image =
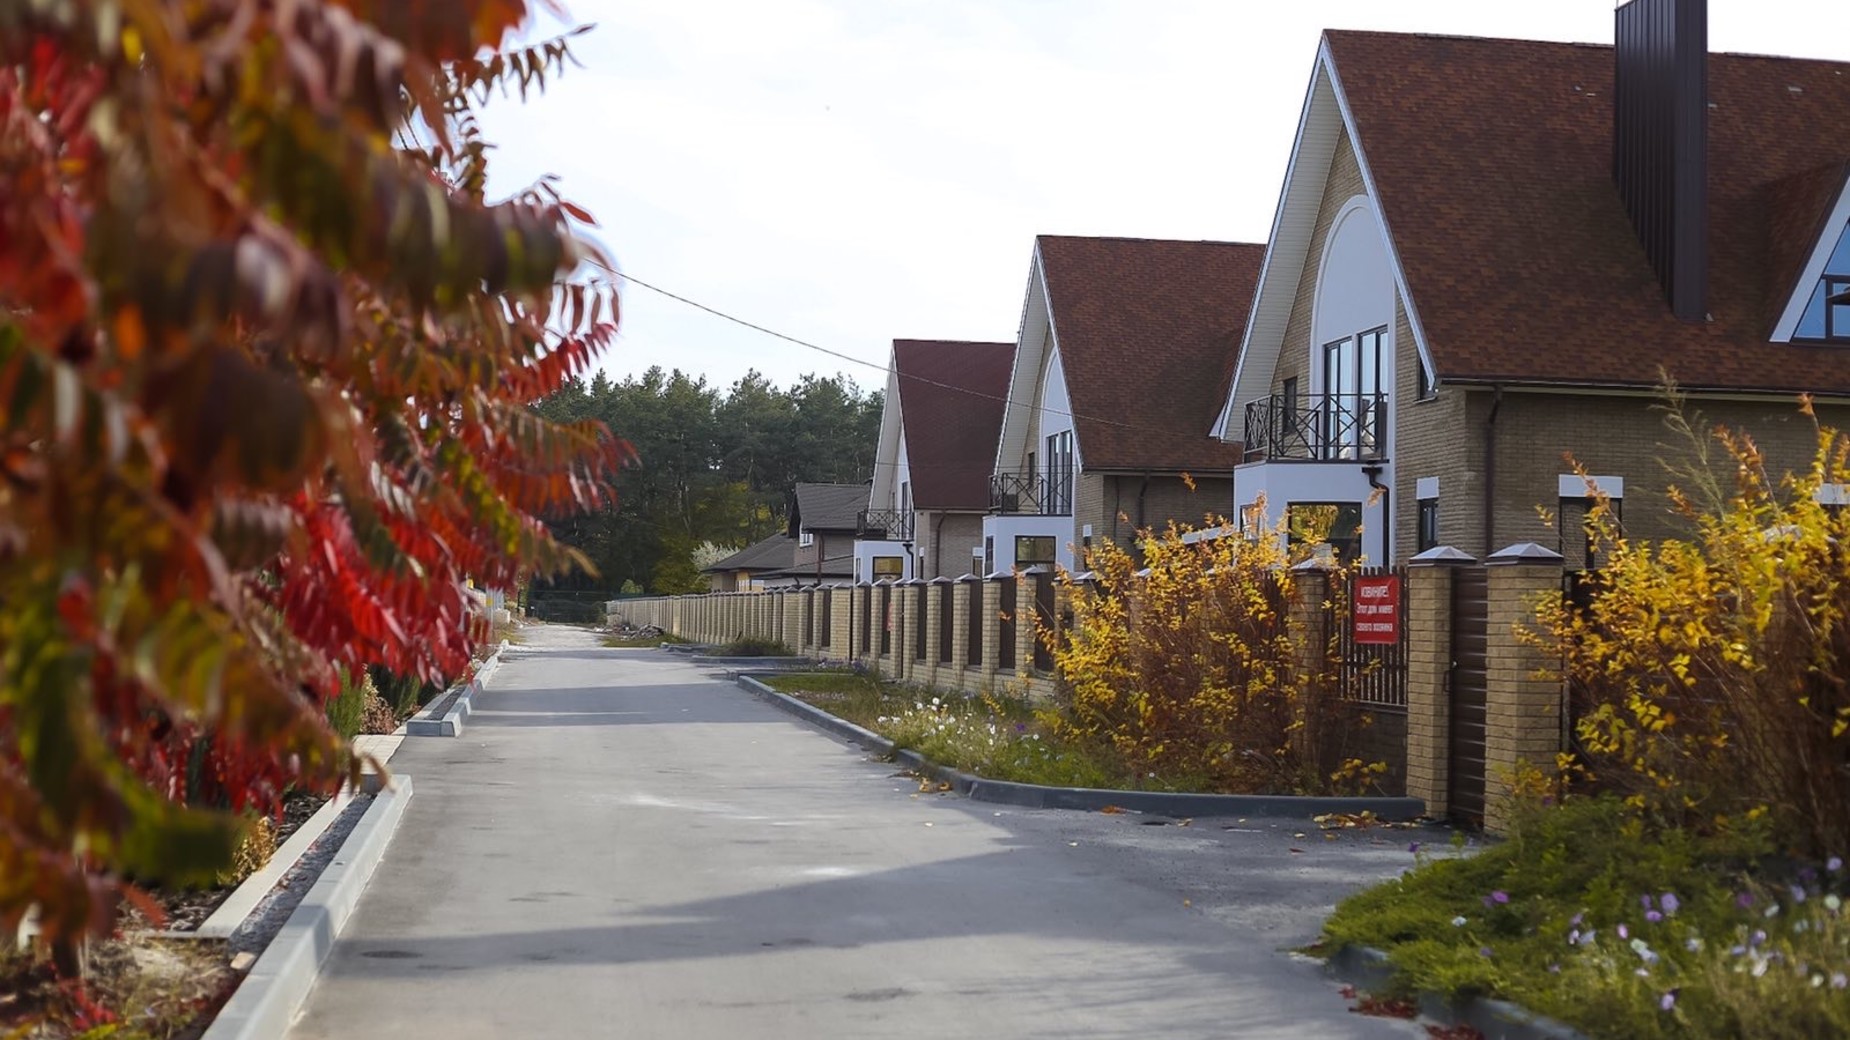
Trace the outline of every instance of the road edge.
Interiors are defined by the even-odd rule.
[[[317,982],[321,968],[390,844],[413,793],[412,778],[401,773],[378,793],[326,868],[204,1032],[200,1040],[275,1040],[287,1031]]]
[[[1182,818],[1225,816],[1307,818],[1329,813],[1356,814],[1367,812],[1390,822],[1423,818],[1425,802],[1413,797],[1231,795],[1057,787],[987,779],[935,763],[914,751],[896,748],[890,740],[791,696],[778,692],[751,675],[739,675],[735,681],[746,691],[837,736],[951,786],[954,791],[972,800],[1035,809],[1065,809],[1095,811],[1109,808]]]

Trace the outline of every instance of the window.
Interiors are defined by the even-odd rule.
[[[1036,565],[1053,565],[1056,561],[1056,539],[1052,536],[1016,536],[1015,541],[1015,563],[1017,567],[1028,567]]]
[[[1257,539],[1265,533],[1266,527],[1264,505],[1256,502],[1241,507],[1241,524],[1243,532],[1250,538]]]
[[[1418,501],[1417,526],[1417,552],[1423,552],[1438,546],[1438,524],[1439,518],[1437,498],[1423,498]]]
[[[877,556],[872,558],[872,574],[875,580],[886,578],[898,579],[903,577],[904,571],[904,559],[900,556]]]
[[[800,530],[799,537],[799,546],[807,548],[814,544],[814,537],[813,533],[807,530]]]
[[[1297,438],[1295,433],[1299,408],[1300,383],[1297,375],[1283,379],[1282,388],[1281,414],[1278,420],[1280,428],[1279,432],[1288,443],[1294,443]]]
[[[974,573],[984,575],[994,572],[995,558],[995,536],[986,536],[981,560],[974,561],[978,564]]]
[[[1825,262],[1821,279],[1815,287],[1794,333],[1794,340],[1850,342],[1850,228],[1845,228],[1841,234],[1831,254]]]
[[[1072,432],[1068,430],[1046,436],[1047,496],[1045,513],[1052,515],[1066,515],[1072,512],[1074,454]]]
[[[1296,502],[1289,505],[1287,512],[1287,546],[1328,544],[1340,560],[1354,560],[1361,555],[1361,504],[1354,502]]]
[[[1384,327],[1325,344],[1323,360],[1324,392],[1323,457],[1327,459],[1351,459],[1374,454],[1383,446],[1380,425],[1384,413],[1383,357],[1386,331]]]

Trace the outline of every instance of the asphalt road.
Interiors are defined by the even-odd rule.
[[[1413,1024],[1357,1016],[1316,966],[1285,952],[1314,938],[1320,917],[1340,895],[1409,866],[1408,842],[1436,836],[1401,830],[1348,831],[1329,841],[1312,824],[1200,819],[1188,827],[1126,815],[1006,809],[919,790],[917,782],[662,652],[601,649],[588,631],[539,627],[490,682],[463,737],[408,740],[391,763],[418,785],[401,828],[292,1034],[295,1039],[575,1037],[825,1040],[889,1035],[943,1038],[1355,1038],[1424,1036]]]

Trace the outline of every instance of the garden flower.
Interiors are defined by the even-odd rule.
[[[1498,890],[1490,893],[1490,899],[1497,904],[1507,904],[1510,899],[1509,895],[1504,891]]]
[[[1451,920],[1451,924],[1455,927],[1462,927],[1467,924],[1467,918],[1461,915],[1455,917]]]
[[[1758,946],[1767,940],[1767,933],[1763,930],[1756,930],[1752,935],[1750,939],[1750,946]]]
[[[1550,973],[1557,974],[1561,973],[1561,965],[1557,962],[1551,962],[1547,967],[1547,969]]]
[[[1806,890],[1800,886],[1795,885],[1789,887],[1789,891],[1795,903],[1802,903],[1806,901],[1807,895]]]
[[[1665,892],[1660,898],[1660,905],[1664,913],[1668,915],[1676,913],[1680,908],[1680,899],[1673,893]]]
[[[1691,937],[1685,941],[1686,950],[1693,952],[1699,952],[1703,946],[1701,939],[1696,937]]]
[[[1833,856],[1828,859],[1826,865],[1827,872],[1835,873],[1839,872],[1843,866],[1843,861],[1840,857]]]
[[[1570,926],[1578,926],[1584,921],[1584,912],[1577,912],[1570,920]]]
[[[1617,934],[1621,939],[1625,939],[1629,938],[1629,931],[1626,925],[1622,923],[1617,926]]]
[[[1830,984],[1833,989],[1842,990],[1850,986],[1850,976],[1846,976],[1844,972],[1838,972],[1831,975]]]
[[[1736,900],[1737,905],[1744,909],[1752,906],[1754,902],[1754,895],[1750,892],[1743,891],[1737,895]]]
[[[1672,1010],[1675,1006],[1677,998],[1678,990],[1673,989],[1666,992],[1660,997],[1659,1004],[1660,1010],[1667,1012]]]
[[[1663,920],[1664,915],[1656,910],[1651,910],[1646,912],[1645,917],[1648,922],[1653,923],[1657,923]]]
[[[1834,913],[1840,910],[1842,906],[1842,900],[1838,895],[1834,894],[1827,895],[1823,901],[1828,910]]]
[[[1480,947],[1480,955],[1485,958],[1491,958],[1493,954],[1491,948],[1487,946]]]

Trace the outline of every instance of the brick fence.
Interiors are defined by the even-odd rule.
[[[1529,542],[1502,550],[1481,562],[1445,546],[1412,559],[1402,593],[1400,623],[1407,627],[1406,706],[1359,705],[1371,719],[1366,749],[1390,765],[1389,786],[1426,801],[1429,815],[1500,829],[1506,821],[1512,780],[1525,765],[1549,769],[1564,746],[1566,691],[1539,650],[1517,636],[1518,627],[1530,624],[1538,598],[1559,592],[1564,574],[1561,556]],[[1051,599],[1051,623],[1057,627],[1067,616],[1066,592],[1044,568],[1023,573],[611,601],[610,619],[636,626],[651,625],[692,642],[721,644],[744,638],[778,641],[800,655],[838,664],[853,664],[887,678],[945,690],[1052,697],[1058,676],[1037,666],[1037,616]],[[1306,649],[1327,645],[1333,618],[1322,606],[1329,594],[1324,574],[1304,572],[1288,612],[1293,639]],[[1487,590],[1479,617],[1460,617],[1455,609],[1454,585],[1463,571],[1480,569]],[[1458,640],[1477,640],[1486,661],[1481,676],[1460,669]],[[1002,605],[1012,599],[1017,617],[1005,617]]]

